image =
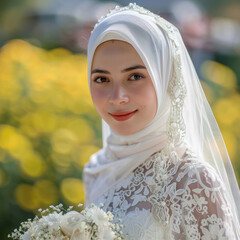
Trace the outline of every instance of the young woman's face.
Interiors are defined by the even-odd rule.
[[[134,48],[129,44],[125,42],[117,40],[112,40],[103,43],[97,47],[93,58],[91,72],[91,81],[90,85],[93,102],[97,110],[101,116],[116,133],[123,135],[133,134],[142,129],[154,118],[157,110],[157,99],[154,87],[152,81],[142,60]]]

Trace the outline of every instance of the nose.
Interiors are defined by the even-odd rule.
[[[115,84],[112,89],[109,99],[109,103],[116,105],[121,105],[126,103],[129,102],[129,97],[127,91],[124,87],[119,84]]]

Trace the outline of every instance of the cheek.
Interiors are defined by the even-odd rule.
[[[106,100],[106,93],[103,93],[105,92],[93,87],[91,87],[91,94],[93,103],[95,107],[98,111],[100,115],[102,115],[101,113],[103,108],[104,108]]]
[[[142,107],[146,108],[146,110],[151,116],[155,116],[155,115],[157,111],[157,97],[155,91],[155,90],[152,84],[148,84],[147,87],[145,84],[145,87],[140,90],[139,88],[139,91],[138,98],[141,103]]]

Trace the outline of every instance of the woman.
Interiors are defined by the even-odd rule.
[[[86,204],[93,202],[97,204],[103,203],[106,210],[111,211],[117,217],[122,219],[124,226],[124,232],[129,239],[240,239],[239,219],[240,213],[238,202],[240,201],[239,190],[221,134],[202,89],[199,80],[177,29],[162,18],[135,4],[122,8],[117,7],[98,23],[93,31],[89,41],[88,52],[89,84],[94,105],[103,119],[103,148],[92,156],[84,171],[86,194]]]

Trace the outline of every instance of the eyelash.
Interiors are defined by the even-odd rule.
[[[130,78],[129,79],[129,80],[134,76],[140,77],[140,79],[138,79],[136,80],[137,79],[133,80],[130,81],[137,81],[144,78],[144,76],[140,74],[135,73],[137,74],[132,74]]]
[[[145,78],[143,75],[139,74],[132,74],[129,79],[131,81],[137,81],[141,79]],[[106,83],[104,82],[109,82],[109,80],[105,77],[103,77],[99,76],[101,77],[97,77],[94,79],[94,83],[95,82],[99,84]],[[132,80],[131,78],[135,76],[136,77],[137,75],[138,79],[136,79]],[[99,83],[98,79],[103,79],[106,81],[100,81]],[[140,79],[139,78],[140,76]]]
[[[110,81],[106,79],[108,78],[104,77],[97,77],[94,79],[94,83],[95,82],[99,84]],[[107,81],[103,81],[99,82],[97,80],[99,79],[105,79]]]

